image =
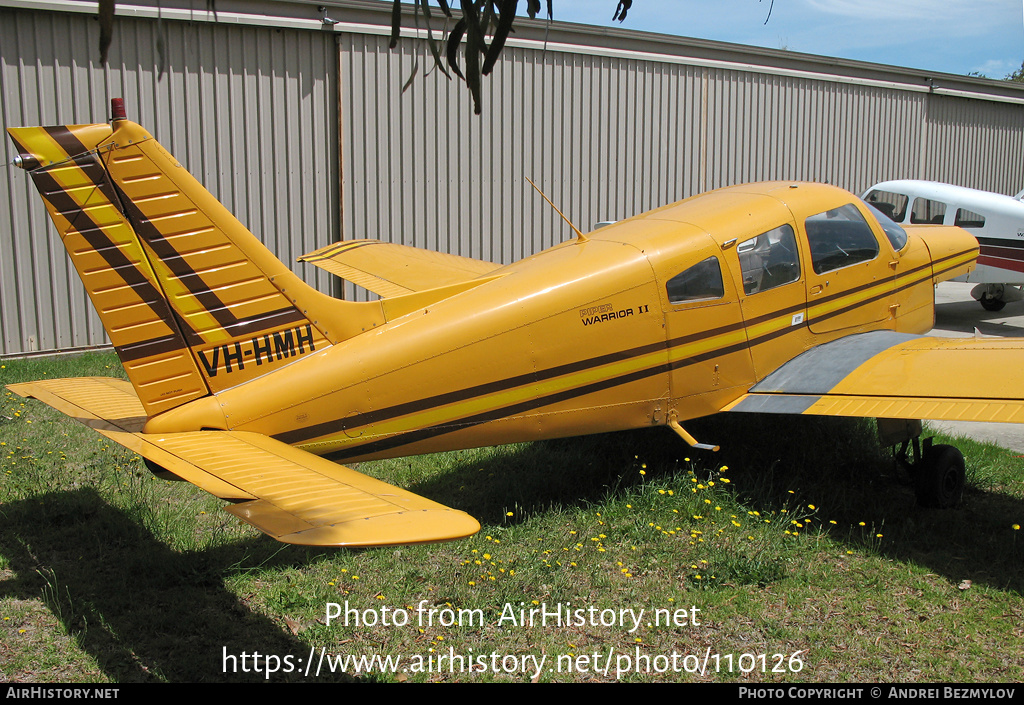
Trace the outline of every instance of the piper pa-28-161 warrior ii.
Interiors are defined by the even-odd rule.
[[[364,546],[440,541],[472,535],[480,525],[470,516],[334,463],[662,425],[700,448],[681,423],[722,411],[876,417],[903,461],[916,467],[918,497],[928,505],[955,503],[963,486],[963,458],[953,447],[918,443],[921,418],[1024,422],[1024,340],[921,338],[934,322],[934,283],[969,272],[979,251],[975,238],[956,227],[899,228],[847,191],[819,184],[781,182],[736,186],[697,196],[602,228],[506,266],[371,240],[339,241],[301,258],[383,296],[367,303],[332,299],[305,284],[276,258],[115,102],[111,124],[10,128],[20,154],[14,162],[30,172],[129,377],[52,380],[9,385],[19,395],[37,398],[140,454],[150,464],[233,503],[226,509],[282,542],[315,545]]]

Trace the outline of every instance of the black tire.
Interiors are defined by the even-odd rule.
[[[945,508],[957,506],[961,501],[965,483],[965,465],[963,457],[958,449],[949,445],[933,445],[925,453],[916,472],[915,487],[918,504],[923,507],[936,508]]]
[[[982,296],[979,302],[986,311],[996,312],[1002,310],[1006,304],[1005,300],[999,298],[988,296]]]

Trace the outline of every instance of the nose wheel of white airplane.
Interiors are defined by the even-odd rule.
[[[918,505],[929,508],[947,508],[957,506],[961,501],[965,484],[965,462],[961,453],[955,446],[932,443],[933,438],[920,439],[922,429],[920,421],[878,419],[879,436],[882,443],[893,448],[895,462],[906,469],[913,483]]]
[[[1002,310],[1005,307],[1006,303],[1003,299],[992,296],[985,295],[978,301],[986,311],[995,312]]]

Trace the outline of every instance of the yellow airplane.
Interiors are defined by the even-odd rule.
[[[1024,340],[942,340],[918,336],[934,324],[934,283],[969,272],[979,251],[976,239],[954,226],[898,227],[847,191],[825,185],[784,182],[736,186],[697,196],[602,228],[507,266],[370,240],[338,242],[301,258],[381,295],[377,302],[336,301],[308,286],[277,259],[138,124],[129,121],[116,99],[110,124],[10,128],[19,166],[29,171],[130,379],[57,379],[9,385],[14,392],[39,399],[138,453],[152,469],[184,479],[232,503],[227,510],[284,543],[360,546],[440,541],[473,535],[480,527],[474,518],[334,463],[661,425],[701,448],[682,426],[686,420],[724,411],[875,417],[903,460],[916,466],[918,498],[927,505],[956,502],[963,487],[963,459],[953,447],[919,445],[920,418],[1024,422]]]

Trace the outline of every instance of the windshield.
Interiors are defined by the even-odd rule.
[[[872,204],[865,202],[865,203],[875,216],[893,247],[896,251],[900,251],[906,245],[908,238],[905,230]]]

